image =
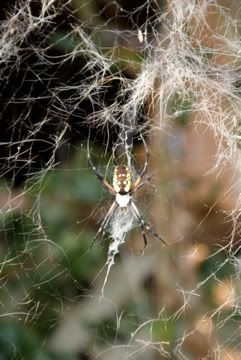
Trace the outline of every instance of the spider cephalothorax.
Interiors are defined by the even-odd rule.
[[[154,236],[167,245],[163,239],[159,237],[159,235],[154,232],[148,222],[146,222],[139,212],[139,211],[133,199],[133,193],[145,184],[146,181],[142,181],[142,178],[146,171],[148,162],[148,153],[146,144],[143,138],[146,151],[146,160],[143,168],[141,172],[134,181],[130,170],[128,166],[124,165],[119,165],[114,168],[113,177],[113,185],[111,185],[97,169],[93,163],[91,158],[88,143],[87,150],[87,155],[89,163],[98,179],[100,180],[104,188],[111,193],[115,195],[115,200],[111,206],[94,238],[94,242],[96,238],[101,232],[104,235],[109,224],[117,208],[125,209],[128,207],[130,207],[134,216],[138,222],[141,228],[144,241],[144,247],[146,246],[147,242],[145,230],[149,232]]]
[[[130,203],[131,197],[131,189],[132,185],[131,174],[129,168],[125,165],[119,165],[114,168],[113,179],[113,187],[116,193],[116,201],[118,205],[122,208],[125,208]]]
[[[123,195],[129,192],[130,192],[132,183],[131,177],[131,173],[129,169],[126,165],[119,165],[114,168],[113,181],[113,186],[116,192],[122,195],[123,193]]]

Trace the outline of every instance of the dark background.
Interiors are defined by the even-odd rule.
[[[112,181],[112,150],[119,138],[119,126],[121,110],[131,95],[122,89],[139,75],[144,61],[151,55],[137,39],[138,29],[146,30],[150,49],[155,46],[155,35],[165,33],[159,18],[166,6],[165,2],[126,1],[110,2],[102,0],[85,1],[77,0],[71,2],[57,1],[42,15],[44,1],[23,2],[5,1],[0,8],[2,49],[0,67],[1,82],[0,95],[0,202],[1,206],[0,225],[1,280],[0,299],[0,359],[61,359],[65,360],[90,359],[234,359],[240,359],[240,297],[239,233],[228,214],[235,208],[236,194],[227,191],[232,185],[233,167],[227,167],[220,178],[215,173],[207,174],[211,167],[210,160],[216,150],[212,132],[202,125],[197,126],[189,110],[189,101],[178,98],[172,99],[170,108],[180,111],[182,115],[169,122],[167,132],[162,132],[153,121],[158,112],[151,100],[143,103],[136,115],[137,130],[134,136],[133,161],[137,169],[141,168],[146,155],[139,135],[145,126],[144,134],[150,151],[148,171],[152,176],[150,183],[139,193],[136,200],[141,211],[168,243],[168,247],[149,236],[144,255],[140,257],[143,241],[139,227],[128,233],[104,286],[108,248],[111,238],[107,235],[101,247],[99,240],[90,248],[91,243],[104,215],[111,203],[111,196],[105,193],[86,160],[88,133],[93,159],[101,171]],[[102,56],[112,60],[112,65],[102,74],[98,63],[90,62],[89,51],[74,30],[74,26],[79,26]],[[98,122],[98,114],[107,108],[110,112],[114,105],[117,110],[113,117],[115,121]],[[89,96],[82,96],[95,81],[99,84],[101,78],[103,85],[92,88]]]

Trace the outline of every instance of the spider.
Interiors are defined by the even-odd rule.
[[[141,229],[142,234],[144,242],[143,251],[147,244],[147,240],[146,231],[148,232],[166,245],[169,245],[154,231],[153,231],[149,223],[145,221],[143,217],[140,213],[133,199],[133,194],[138,190],[145,184],[147,180],[142,181],[142,179],[146,172],[148,164],[149,153],[144,139],[142,139],[145,147],[146,155],[146,159],[143,168],[141,172],[133,182],[132,174],[128,166],[124,165],[119,165],[115,166],[113,173],[113,184],[111,185],[98,170],[92,161],[90,154],[89,147],[89,142],[87,148],[87,158],[90,165],[93,171],[105,189],[112,194],[115,195],[115,199],[104,218],[102,223],[93,239],[93,245],[98,235],[102,233],[102,237],[103,237],[112,218],[117,208],[126,209],[127,207],[131,207],[132,212],[138,223]]]

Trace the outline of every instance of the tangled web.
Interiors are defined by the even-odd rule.
[[[240,249],[240,117],[241,107],[240,86],[241,22],[239,1],[189,0],[120,0],[116,1],[98,0],[9,0],[0,8],[0,74],[1,78],[0,167],[0,238],[1,268],[0,359],[106,359],[221,359],[241,359],[240,301],[241,275]],[[140,173],[145,156],[144,137],[150,154],[146,184],[135,197],[139,210],[170,245],[166,247],[149,235],[148,244],[142,257],[143,239],[132,213],[118,210],[113,218],[105,238],[91,246],[95,234],[113,199],[103,191],[86,158],[86,144],[90,143],[91,154],[98,169],[111,182],[114,163],[128,163],[134,178]]]

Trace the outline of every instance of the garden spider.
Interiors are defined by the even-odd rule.
[[[115,166],[113,173],[113,185],[109,184],[101,174],[93,163],[90,154],[89,145],[89,141],[87,147],[87,158],[90,165],[97,178],[99,179],[103,187],[112,194],[115,195],[115,200],[112,204],[106,215],[93,240],[93,245],[98,235],[102,233],[102,237],[103,237],[110,222],[117,208],[119,207],[123,209],[130,207],[134,216],[140,225],[144,243],[143,251],[147,244],[146,230],[155,237],[166,245],[168,245],[157,233],[153,231],[149,223],[145,221],[134,202],[132,195],[145,184],[147,180],[143,181],[142,178],[145,173],[147,169],[149,153],[144,139],[142,139],[145,147],[146,155],[146,159],[142,170],[133,183],[132,179],[132,175],[130,169],[125,165],[121,165]]]

